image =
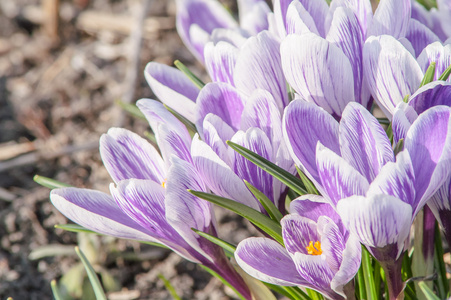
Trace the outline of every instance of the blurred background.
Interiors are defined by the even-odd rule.
[[[129,115],[116,102],[134,103],[141,98],[155,98],[142,75],[147,62],[154,61],[170,65],[177,59],[181,61],[200,77],[207,80],[203,68],[185,48],[175,30],[175,1],[155,0],[0,0],[0,299],[52,299],[50,281],[55,278],[68,299],[74,298],[89,299],[91,294],[84,270],[74,251],[74,246],[78,244],[91,261],[111,299],[172,299],[159,275],[170,281],[179,295],[186,299],[228,299],[232,293],[198,267],[163,249],[128,241],[88,234],[78,234],[53,228],[57,224],[71,223],[54,208],[49,201],[49,189],[40,186],[32,180],[36,173],[77,187],[97,189],[106,192],[111,181],[101,162],[98,150],[98,139],[111,127],[124,127],[142,135],[148,128],[147,123]],[[236,243],[249,235],[247,224],[218,209],[221,235],[225,240]],[[231,2],[225,4],[233,11],[237,10]]]

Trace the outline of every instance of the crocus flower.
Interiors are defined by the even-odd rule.
[[[193,165],[189,150],[191,138],[185,126],[166,110],[161,103],[151,100],[145,99],[138,102],[138,106],[147,118],[156,135],[162,157],[150,143],[128,130],[116,128],[111,129],[100,139],[100,150],[103,161],[114,182],[110,186],[111,195],[92,190],[71,188],[56,189],[51,192],[51,200],[55,207],[71,220],[91,230],[112,236],[160,243],[170,248],[188,260],[203,264],[217,272],[233,285],[247,299],[251,298],[248,288],[230,264],[221,248],[196,234],[190,228],[194,228],[216,236],[216,225],[211,205],[187,192],[188,188],[207,192],[205,184]]]
[[[241,34],[248,37],[268,28],[268,24],[266,15],[271,11],[265,1],[261,0],[238,0],[239,10],[239,17],[240,25],[218,1],[214,0],[177,0],[177,31],[187,47],[201,62],[204,62],[204,50],[205,44],[211,39],[214,29],[232,29],[237,30],[241,29]]]
[[[295,163],[305,170],[322,194],[337,210],[345,226],[351,233],[356,235],[385,269],[389,280],[390,297],[397,297],[403,288],[400,276],[400,257],[413,220],[417,213],[431,196],[441,187],[451,170],[451,134],[450,127],[451,107],[438,106],[426,111],[415,120],[405,136],[404,149],[396,155],[396,160],[389,140],[380,124],[366,109],[356,103],[350,103],[346,108],[339,124],[323,110],[302,100],[295,100],[287,107],[284,117],[284,137]],[[307,125],[319,123],[324,126],[312,128]]]
[[[416,59],[401,43],[391,36],[383,35],[384,36],[372,37],[367,40],[363,48],[363,59],[364,73],[373,96],[388,118],[391,119],[396,105],[403,101],[404,97],[411,95],[419,88],[422,79],[426,70],[432,62],[436,63],[435,79],[438,79],[441,74],[451,63],[451,45],[442,46],[438,41],[427,46]]]
[[[347,297],[345,286],[355,275],[359,269],[361,258],[361,247],[359,241],[345,229],[340,218],[331,206],[323,201],[321,196],[307,195],[293,201],[290,205],[290,213],[281,220],[284,247],[272,239],[255,237],[246,239],[239,244],[235,253],[235,257],[239,265],[249,274],[257,279],[277,285],[290,286],[301,286],[313,289],[332,299],[342,299]],[[354,293],[352,287],[350,293]]]

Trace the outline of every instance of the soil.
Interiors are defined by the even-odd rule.
[[[32,180],[36,173],[78,187],[95,189],[107,192],[111,180],[102,164],[98,151],[98,139],[111,127],[120,126],[141,134],[149,129],[147,123],[130,115],[117,105],[117,100],[134,102],[141,98],[156,98],[144,80],[143,71],[147,62],[156,61],[172,65],[177,58],[202,78],[207,79],[202,67],[184,46],[174,29],[175,1],[151,0],[146,17],[154,21],[143,36],[137,67],[132,65],[133,41],[129,33],[141,9],[139,0],[61,0],[59,5],[59,25],[51,27],[51,9],[44,4],[58,1],[17,0],[13,1],[0,1],[0,299],[53,299],[49,281],[55,279],[61,283],[64,275],[76,269],[80,262],[73,249],[78,244],[99,271],[111,276],[118,292],[108,294],[110,299],[172,299],[159,274],[169,280],[182,299],[228,299],[234,297],[232,292],[197,266],[164,249],[136,242],[70,232],[54,228],[58,224],[71,223],[53,207],[49,200],[49,189],[39,185]],[[217,208],[217,218],[220,224],[220,236],[230,242],[235,243],[255,232],[249,224]],[[131,80],[133,73],[138,75],[137,80]],[[85,293],[81,298],[90,299]]]

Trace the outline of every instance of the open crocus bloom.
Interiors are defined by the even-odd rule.
[[[111,129],[100,139],[100,150],[103,162],[114,182],[110,185],[111,196],[94,190],[71,188],[54,189],[51,193],[51,200],[55,207],[67,217],[80,225],[100,233],[118,237],[160,243],[173,250],[188,260],[205,265],[224,277],[231,284],[247,299],[251,298],[249,291],[243,280],[230,264],[224,253],[223,249],[195,233],[191,228],[195,228],[212,235],[216,236],[216,224],[210,203],[196,197],[187,191],[188,187],[200,191],[207,191],[205,184],[193,165],[190,153],[191,137],[183,124],[165,109],[161,103],[148,99],[138,101],[138,106],[147,118],[155,134],[162,155],[146,140],[127,130],[116,128]]]
[[[416,214],[443,183],[450,171],[451,155],[451,137],[450,122],[451,108],[442,106],[435,107],[421,114],[408,130],[404,143],[404,150],[397,154],[396,159],[389,140],[380,124],[367,110],[357,103],[348,104],[339,123],[322,109],[304,101],[296,100],[289,105],[284,116],[284,134],[287,144],[295,163],[302,167],[323,195],[336,208],[348,230],[356,234],[376,258],[383,260],[388,259],[396,260],[402,252],[405,240],[409,233],[410,226]],[[323,126],[312,128],[311,124],[319,124]],[[383,253],[378,252],[383,249]]]
[[[239,265],[248,273],[257,279],[277,285],[294,286],[298,285],[314,289],[332,299],[342,299],[346,297],[344,287],[356,274],[360,265],[361,255],[361,247],[358,239],[347,232],[335,210],[319,196],[307,195],[293,201],[290,206],[291,213],[285,216],[281,221],[284,247],[274,240],[267,238],[249,238],[244,240],[239,244],[235,253],[235,257]]]

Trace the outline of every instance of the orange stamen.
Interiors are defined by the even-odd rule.
[[[318,241],[317,240],[314,244],[313,241],[310,241],[308,248],[307,246],[306,248],[308,252],[308,254],[313,255],[321,255],[322,253],[321,247],[321,243]]]

